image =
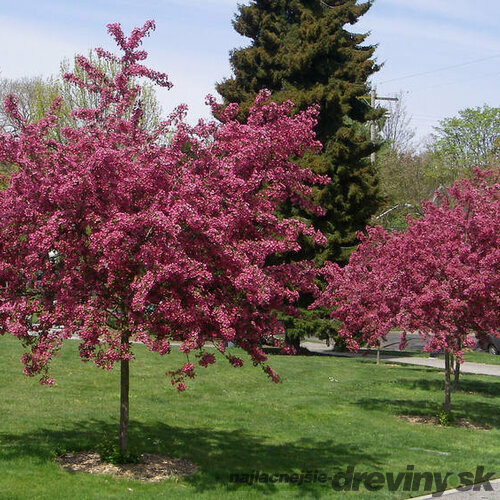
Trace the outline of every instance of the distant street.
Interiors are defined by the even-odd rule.
[[[401,334],[397,332],[387,334],[387,340],[381,344],[382,349],[385,350],[398,351],[400,342]],[[420,337],[417,333],[410,333],[406,335],[407,342],[405,350],[410,351],[421,351],[424,345]],[[317,338],[313,338],[307,339],[307,338],[302,341],[302,344],[310,340],[316,342],[321,341]],[[331,346],[333,347],[333,343]]]
[[[418,351],[422,350],[424,343],[423,345],[422,341],[420,337],[417,333],[411,333],[406,336],[407,340],[407,344],[404,350],[414,351]],[[399,350],[399,347],[401,335],[400,333],[389,333],[387,336],[387,341],[382,343],[381,348],[387,350]]]

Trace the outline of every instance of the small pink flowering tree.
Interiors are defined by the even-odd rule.
[[[472,346],[475,342],[471,334],[482,336],[489,334],[499,335],[500,317],[500,196],[499,171],[484,174],[478,171],[473,181],[461,180],[438,196],[438,203],[424,203],[424,217],[410,221],[407,231],[390,234],[380,227],[368,228],[357,251],[352,254],[349,264],[343,268],[329,262],[323,271],[329,284],[316,304],[333,308],[332,316],[344,323],[340,332],[346,339],[349,347],[354,350],[359,349],[359,340],[374,346],[393,328],[402,329],[402,348],[406,332],[418,331],[425,342],[425,351],[443,351],[445,356],[445,412],[450,410],[450,375],[454,357],[457,361],[455,371],[457,384],[460,364],[463,360],[463,348]]]
[[[323,180],[289,160],[321,146],[314,140],[315,108],[291,117],[292,103],[270,104],[268,92],[260,93],[245,125],[236,121],[237,106],[217,110],[221,123],[200,121],[194,128],[180,122],[184,109],[180,107],[152,133],[141,127],[140,87],[136,78],[147,78],[164,87],[171,87],[166,75],[147,68],[140,62],[148,55],[138,47],[155,25],[151,20],[126,38],[118,23],[107,26],[123,53],[120,58],[99,48],[99,57],[120,63],[121,68],[112,81],[82,56],[76,60],[87,76],[85,81],[69,73],[67,80],[99,96],[99,107],[73,112],[81,126],[61,129],[62,140],[53,139],[60,102],[56,100],[46,118],[34,124],[23,123],[12,95],[4,103],[11,116],[21,122],[19,135],[0,135],[0,161],[19,166],[5,191],[0,192],[0,286],[0,333],[8,332],[21,340],[27,350],[22,359],[27,375],[41,374],[41,383],[52,384],[47,367],[63,340],[78,334],[81,357],[109,370],[117,361],[121,366],[120,448],[126,452],[129,406],[129,362],[133,357],[131,342],[137,340],[161,355],[169,354],[172,341],[180,342],[180,352],[196,355],[177,370],[167,372],[179,391],[185,390],[185,379],[195,375],[195,362],[204,367],[215,362],[214,353],[204,347],[212,343],[236,368],[244,362],[224,350],[224,342],[235,342],[276,382],[280,377],[265,363],[267,358],[258,345],[263,338],[282,332],[274,311],[292,311],[300,290],[313,290],[314,267],[308,262],[276,266],[267,265],[267,258],[277,253],[299,250],[297,239],[302,233],[322,242],[322,236],[298,221],[278,218],[274,209],[286,199],[314,210],[309,200],[312,184]],[[208,103],[216,110],[213,98]]]

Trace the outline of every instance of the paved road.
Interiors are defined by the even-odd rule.
[[[381,347],[386,350],[392,350],[397,351],[399,349],[401,334],[397,332],[390,332],[387,336],[386,340],[382,342]],[[424,345],[419,334],[417,333],[408,333],[406,337],[407,341],[405,350],[417,351],[421,351]],[[301,341],[301,345],[305,344]],[[315,340],[320,340],[316,338]]]
[[[399,350],[399,346],[400,342],[401,334],[396,332],[392,334],[392,332],[387,335],[387,339],[382,343],[381,347],[386,350]],[[406,350],[422,350],[424,345],[419,334],[415,333],[408,333],[406,337],[407,341]]]
[[[436,368],[437,369],[444,369],[444,359],[425,357],[400,357],[381,355],[381,360],[385,362],[406,364]],[[493,365],[469,362],[465,362],[461,367],[461,372],[466,373],[497,376],[500,377],[500,365]],[[349,353],[341,353],[333,351],[331,347],[327,347],[324,343],[302,342],[301,345],[312,352],[316,352],[320,354],[341,357],[361,357],[361,354]],[[374,358],[376,355],[368,355],[367,358]]]

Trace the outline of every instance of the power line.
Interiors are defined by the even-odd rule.
[[[378,84],[383,84],[395,81],[412,78],[418,76],[420,76],[434,73],[456,68],[461,67],[483,61],[489,60],[500,57],[500,53],[495,55],[491,56],[474,60],[459,64],[447,66],[423,72],[415,73],[408,75],[400,77],[387,80],[386,81],[378,82]]]
[[[429,89],[437,88],[445,86],[455,85],[467,83],[472,81],[485,79],[491,77],[500,75],[500,72],[496,71],[498,72],[479,75],[469,78],[462,79],[458,81],[456,80],[438,84],[433,85],[424,87],[421,87],[411,93],[417,93]]]

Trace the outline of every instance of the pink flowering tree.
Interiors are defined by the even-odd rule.
[[[457,385],[460,364],[463,360],[463,349],[475,345],[474,333],[480,337],[488,334],[499,335],[500,317],[500,194],[499,169],[485,174],[478,171],[474,180],[461,180],[438,196],[437,203],[424,203],[424,217],[410,221],[407,231],[390,234],[380,227],[368,228],[367,234],[360,236],[361,244],[351,257],[349,264],[343,268],[329,262],[323,271],[329,284],[316,304],[333,308],[332,316],[344,323],[339,333],[345,337],[350,348],[357,351],[360,341],[375,346],[393,328],[402,330],[401,347],[405,346],[405,332],[419,332],[425,343],[424,350],[432,352],[443,351],[445,358],[445,411],[450,412],[450,377],[454,358]]]
[[[87,77],[84,81],[73,74],[66,75],[67,80],[99,96],[98,107],[74,111],[79,127],[61,129],[61,141],[53,139],[60,100],[56,100],[46,117],[33,125],[22,122],[14,96],[7,96],[4,108],[21,124],[19,135],[0,135],[0,161],[19,167],[0,196],[0,286],[0,332],[15,335],[27,349],[22,358],[27,376],[40,375],[42,384],[52,384],[48,365],[64,339],[78,335],[80,356],[108,370],[120,362],[121,372],[120,450],[127,451],[129,363],[133,358],[131,341],[139,342],[163,356],[170,352],[173,340],[187,357],[185,365],[167,373],[180,392],[185,389],[185,380],[195,375],[196,365],[206,367],[215,362],[214,349],[220,351],[235,368],[244,361],[224,349],[225,342],[236,342],[276,383],[279,379],[259,347],[261,340],[282,332],[274,312],[292,312],[300,291],[312,291],[315,272],[311,262],[275,266],[267,265],[270,255],[299,250],[297,240],[303,233],[321,242],[324,237],[297,220],[277,218],[275,210],[285,199],[315,211],[309,199],[313,183],[326,181],[289,160],[321,147],[314,137],[316,108],[291,116],[292,103],[273,104],[265,91],[260,93],[245,125],[236,121],[237,106],[231,105],[222,112],[211,97],[208,101],[220,118],[220,122],[200,122],[192,128],[181,121],[185,108],[181,106],[154,132],[142,128],[139,78],[147,78],[164,87],[171,87],[167,77],[142,65],[147,53],[140,49],[142,39],[155,27],[151,20],[125,37],[118,23],[107,26],[123,54],[119,57],[101,49],[96,52],[102,59],[120,62],[120,70],[112,80],[82,56],[76,61]]]

